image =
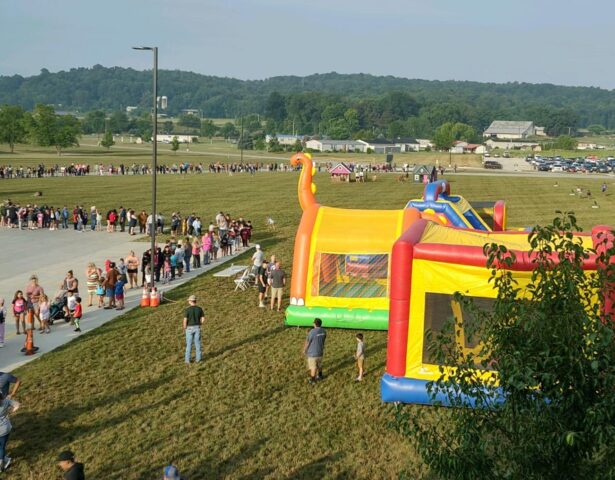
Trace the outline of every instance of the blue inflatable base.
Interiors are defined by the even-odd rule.
[[[403,377],[396,377],[389,374],[385,373],[381,380],[381,398],[383,402],[391,403],[396,402],[413,404],[451,406],[449,396],[444,392],[439,392],[433,397],[428,391],[427,387],[428,381],[418,379]],[[471,408],[475,408],[475,399],[470,396],[459,393],[458,402],[455,402],[455,406],[466,406]],[[502,403],[504,399],[499,388],[495,395],[494,404]]]

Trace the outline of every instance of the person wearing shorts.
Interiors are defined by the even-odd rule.
[[[326,332],[322,326],[322,322],[320,318],[315,318],[314,323],[313,322],[314,328],[309,331],[305,341],[303,351],[307,358],[307,364],[309,372],[309,383],[312,385],[323,378],[322,369],[322,359],[324,354],[324,350],[326,337]]]
[[[265,259],[256,270],[256,283],[258,290],[259,308],[265,308],[264,298],[267,287],[267,269],[268,263]]]
[[[274,308],[275,301],[277,298],[277,311],[280,311],[284,286],[285,286],[286,282],[286,275],[285,270],[281,269],[280,262],[276,261],[275,265],[275,269],[270,272],[271,284],[271,298],[270,307],[272,311]]]
[[[27,303],[27,311],[31,311],[33,314],[32,324],[27,328],[32,329],[34,328],[34,318],[39,321],[39,327],[42,328],[42,324],[40,318],[39,302],[40,296],[45,293],[43,289],[38,282],[38,278],[35,274],[30,277],[30,281],[26,287],[25,292]]]
[[[126,258],[127,273],[127,277],[130,289],[134,288],[138,286],[138,273],[139,261],[134,252],[135,251],[130,251],[129,255]]]
[[[115,268],[115,263],[111,262],[109,265],[109,270],[107,273],[104,281],[105,293],[108,302],[104,309],[108,309],[115,308],[115,286],[118,280],[119,274]]]

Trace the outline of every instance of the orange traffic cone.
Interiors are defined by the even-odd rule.
[[[39,349],[39,347],[35,347],[33,341],[33,329],[27,329],[26,332],[26,339],[24,347],[20,350],[26,354],[27,356],[35,354]]]
[[[140,304],[141,307],[146,307],[150,306],[150,302],[149,289],[146,287],[144,287]]]
[[[159,306],[160,302],[160,297],[158,292],[156,288],[154,287],[151,292],[150,299],[150,307],[155,307]]]

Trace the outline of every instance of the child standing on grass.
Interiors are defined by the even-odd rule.
[[[124,310],[124,289],[126,282],[122,276],[120,276],[115,286],[116,311],[117,310]]]
[[[40,314],[41,326],[41,333],[50,333],[49,323],[50,315],[50,303],[47,295],[43,294],[40,298],[39,303]]]
[[[20,333],[20,324],[24,334],[26,333],[25,320],[26,301],[25,301],[22,290],[18,290],[15,294],[12,303],[13,309],[13,313],[16,323],[16,334],[19,335]]]
[[[0,297],[0,348],[3,348],[4,346],[5,327],[6,313],[5,301],[4,298]]]
[[[81,299],[82,298],[77,296],[75,299],[76,302],[74,311],[73,313],[74,323],[76,327],[75,332],[81,332],[80,325],[80,321],[82,317],[82,312]]]
[[[358,333],[356,336],[357,345],[357,349],[355,354],[355,358],[357,362],[358,374],[356,381],[362,381],[364,373],[365,346],[362,333]]]

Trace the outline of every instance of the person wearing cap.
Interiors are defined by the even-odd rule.
[[[191,295],[188,299],[189,306],[185,311],[183,322],[183,327],[186,339],[185,362],[189,366],[191,359],[191,353],[192,345],[194,342],[195,348],[195,363],[201,362],[200,326],[204,323],[205,317],[204,311],[201,307],[196,305],[197,299],[195,295]]]
[[[163,475],[163,480],[183,480],[180,476],[179,471],[176,466],[175,466],[171,464],[164,468]]]
[[[64,480],[85,480],[84,465],[80,463],[75,462],[74,452],[67,450],[60,453],[57,459],[58,465],[62,470],[65,474],[63,476]]]
[[[252,272],[256,275],[263,264],[263,260],[265,259],[265,255],[261,248],[260,244],[256,244],[255,247],[256,250],[252,257],[253,265]]]

